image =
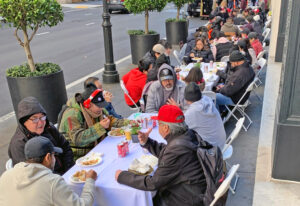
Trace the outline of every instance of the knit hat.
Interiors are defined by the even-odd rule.
[[[188,84],[185,88],[184,92],[184,96],[185,100],[193,102],[199,101],[201,99],[202,95],[199,85],[198,85],[194,82],[192,82]]]
[[[229,61],[232,62],[238,62],[244,60],[245,60],[245,58],[243,54],[239,51],[235,51],[237,50],[233,51],[232,52],[229,57]]]
[[[157,53],[161,54],[165,53],[165,49],[163,45],[161,44],[156,44],[154,45],[152,50]]]
[[[249,32],[248,39],[254,39],[252,38],[257,39],[257,33],[255,32],[251,32],[250,34]]]

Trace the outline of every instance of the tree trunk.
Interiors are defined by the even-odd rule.
[[[180,7],[177,7],[177,13],[176,20],[178,21],[179,20],[180,12]]]
[[[149,28],[148,24],[149,20],[149,13],[147,9],[145,11],[145,34],[149,34]]]
[[[23,29],[24,41],[24,48],[26,55],[27,61],[30,68],[31,72],[34,72],[35,70],[35,66],[31,51],[30,47],[30,43],[28,37],[27,31],[24,31]]]

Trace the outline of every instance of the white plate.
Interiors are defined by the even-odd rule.
[[[79,181],[81,180],[77,181],[73,179],[73,174],[70,178],[70,182],[77,184],[85,183],[85,181]]]
[[[111,132],[112,131],[108,132],[108,136],[116,138],[122,138],[123,137],[124,139],[125,135],[119,136],[114,136],[110,134]]]
[[[92,167],[97,165],[101,163],[102,161],[101,155],[99,153],[99,156],[85,156],[80,158],[76,160],[76,164],[79,166],[84,167]],[[92,165],[84,165],[80,162],[91,160],[95,160],[93,159],[98,159],[97,163],[96,163]]]

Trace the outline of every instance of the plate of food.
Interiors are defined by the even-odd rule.
[[[196,62],[201,61],[202,61],[203,58],[201,57],[193,57],[192,60],[194,61],[198,61]]]
[[[153,170],[153,168],[148,164],[143,163],[138,160],[139,159],[134,159],[130,165],[128,169],[128,171],[138,175],[147,175],[151,174],[151,173]]]
[[[80,158],[76,160],[76,164],[79,166],[84,167],[89,167],[97,165],[101,163],[102,162],[102,158],[103,154],[102,153],[98,153],[92,152],[92,153]]]
[[[108,135],[112,137],[117,137],[117,138],[121,137],[125,137],[125,132],[123,128],[113,128],[109,133],[108,131]]]
[[[86,175],[87,171],[85,170],[81,170],[76,172],[70,177],[70,181],[73,183],[85,183],[86,179]]]

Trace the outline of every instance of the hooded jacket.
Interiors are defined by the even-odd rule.
[[[231,68],[232,72],[233,72],[226,80],[224,85],[225,86],[220,89],[220,93],[226,96],[231,98],[234,103],[238,102],[245,92],[248,86],[253,80],[255,76],[255,73],[253,69],[248,63],[249,62],[246,62],[241,65],[236,67]],[[245,96],[241,102],[242,105],[248,98],[250,94],[249,91]]]
[[[173,97],[175,101],[179,104],[181,109],[185,110],[187,106],[185,101],[184,99],[184,95],[185,83],[181,82],[182,81],[177,80],[175,72],[169,65],[165,64],[163,64],[159,69],[157,76],[159,80],[152,83],[149,89],[148,94],[146,108],[146,112],[149,113],[157,113],[161,106],[162,106],[166,104],[164,101],[167,97],[164,96],[164,87],[163,87],[159,78],[159,74],[161,70],[166,68],[170,70],[173,74],[174,86],[170,96],[170,97],[167,98]]]
[[[183,139],[192,142],[196,144],[196,135],[190,130],[189,130],[183,134],[174,136],[169,135],[165,138],[168,144],[166,145],[162,143],[161,144],[149,138],[144,147],[152,154],[158,158],[158,167],[152,176],[148,175],[148,176],[137,175],[127,171],[122,171],[117,180],[118,182],[141,190],[152,191],[158,190],[157,191],[154,201],[154,206],[203,206],[203,195],[206,189],[206,182],[203,170],[197,157],[196,152],[182,145],[171,143],[177,139]]]
[[[13,168],[4,172],[0,179],[0,205],[22,206],[36,205],[43,206],[92,206],[94,199],[94,185],[95,181],[91,178],[87,179],[80,197],[75,193],[71,189],[66,183],[64,179],[60,176],[52,173],[50,169],[41,164],[20,162]]]
[[[239,30],[237,26],[231,23],[226,22],[221,28],[221,31],[225,32],[223,33],[230,32],[235,32],[237,35],[239,32]]]
[[[65,137],[70,143],[74,154],[74,158],[76,159],[88,153],[95,145],[95,141],[100,141],[100,137],[105,137],[108,129],[108,132],[111,127],[119,127],[124,126],[125,122],[127,123],[127,120],[123,119],[118,119],[114,117],[109,115],[107,111],[103,107],[103,114],[106,115],[110,120],[110,126],[107,130],[101,126],[99,122],[104,117],[102,115],[98,118],[93,119],[94,125],[90,127],[88,127],[81,110],[80,105],[76,101],[74,96],[73,98],[69,99],[67,103],[68,108],[63,112],[61,120],[59,127],[59,130]]]
[[[136,69],[133,69],[122,77],[122,79],[128,92],[130,96],[136,104],[141,98],[142,92],[147,80],[147,75],[140,71],[139,68],[134,68]],[[131,106],[134,105],[133,103],[125,93],[124,96],[127,105]]]
[[[9,145],[8,154],[12,160],[14,165],[20,162],[25,161],[24,147],[26,142],[33,137],[40,135],[32,133],[23,125],[24,121],[24,118],[27,118],[34,114],[41,113],[46,114],[46,112],[36,98],[32,97],[27,97],[20,102],[18,106],[18,126],[13,136]],[[64,136],[60,134],[53,124],[50,123],[48,119],[46,119],[46,123],[44,131],[41,135],[47,138],[52,142],[54,146],[62,148],[63,152],[62,154],[56,156],[56,162],[54,170],[55,173],[63,174],[65,172],[74,165],[73,154],[68,141],[64,137]]]
[[[219,146],[221,150],[224,146],[226,138],[226,135],[223,123],[219,113],[214,104],[211,98],[207,97],[208,96],[203,95],[201,99],[197,101],[192,103],[186,111],[184,115],[185,117],[185,121],[189,128],[195,131],[206,141],[215,146]]]

